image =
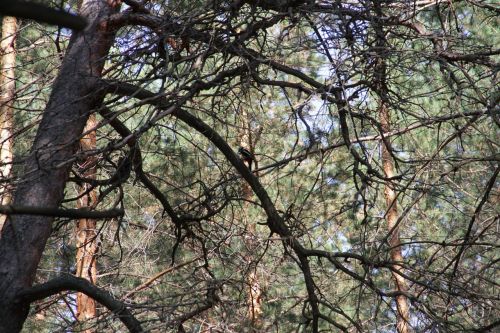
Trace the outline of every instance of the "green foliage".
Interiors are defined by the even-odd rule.
[[[487,9],[469,3],[428,5],[413,11],[389,2],[383,5],[383,18],[368,4],[309,5],[276,12],[253,4],[231,9],[227,2],[157,1],[144,5],[166,22],[161,27],[129,25],[119,30],[106,64],[105,79],[122,82],[139,87],[130,97],[109,93],[100,108],[108,108],[132,134],[128,139],[117,134],[108,120],[99,117],[97,146],[92,154],[98,157],[98,179],[108,179],[115,173],[118,159],[131,151],[132,136],[140,150],[142,171],[169,203],[182,223],[178,225],[135,171],[127,182],[115,188],[96,208],[104,210],[115,204],[126,209],[123,218],[98,222],[101,246],[98,256],[98,285],[130,305],[147,330],[177,331],[180,318],[208,304],[207,309],[184,321],[184,329],[196,332],[211,329],[236,333],[248,329],[248,276],[255,271],[263,299],[262,331],[311,331],[316,318],[319,332],[340,330],[393,332],[397,314],[394,295],[393,262],[387,224],[388,206],[383,192],[390,186],[397,194],[399,233],[404,260],[401,264],[411,298],[410,324],[415,331],[463,331],[489,325],[498,315],[495,305],[495,244],[498,240],[498,186],[487,187],[498,167],[498,122],[493,118],[499,107],[490,103],[497,88],[498,55],[489,55],[499,42],[498,22]],[[36,123],[46,103],[59,62],[54,44],[56,30],[27,28],[21,33],[19,63],[23,64],[17,88],[25,94],[17,100],[16,122],[22,130],[16,143],[16,154],[23,157],[30,149]],[[290,235],[276,233],[255,191],[248,195],[248,185],[214,138],[179,120],[175,113],[189,112],[210,126],[236,153],[244,130],[249,131],[249,143],[259,165],[258,178]],[[52,277],[64,263],[61,247],[72,247],[73,224],[60,221],[52,235],[40,267],[38,282]],[[75,327],[73,294],[60,296],[48,310],[46,325],[31,317],[25,331],[71,330]],[[190,51],[170,49],[170,59],[159,58],[157,41],[169,33],[190,37]],[[382,157],[384,140],[390,143],[395,178],[385,178]],[[104,332],[122,329],[101,307],[96,328]],[[381,101],[389,107],[390,132],[382,133]],[[68,183],[65,207],[75,207],[76,186]],[[306,249],[328,255],[309,254],[304,260],[292,245],[292,239]],[[384,97],[379,86],[381,57],[386,68],[383,82],[388,93]],[[346,144],[340,113],[345,110],[350,147]],[[382,23],[384,46],[380,47],[375,25]],[[140,291],[136,290],[152,277],[168,270]],[[417,32],[410,24],[419,21],[427,33]],[[216,303],[210,304],[209,291],[215,289]],[[154,93],[155,97],[139,97],[145,89]],[[174,30],[167,22],[179,24],[183,29]],[[314,295],[321,317],[314,313]],[[165,112],[174,105],[178,106],[173,114]],[[308,273],[315,284],[307,285]],[[102,195],[108,185],[97,188]]]

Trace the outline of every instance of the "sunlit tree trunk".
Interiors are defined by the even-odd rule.
[[[390,254],[391,261],[395,263],[392,267],[394,271],[401,272],[403,272],[403,267],[397,263],[402,263],[404,259],[402,253],[400,238],[399,226],[397,226],[398,214],[397,195],[390,181],[386,181],[384,187],[384,195],[387,207],[386,218],[388,230],[392,232],[389,238]],[[397,330],[401,333],[406,333],[410,332],[409,319],[409,307],[407,298],[402,295],[396,296],[397,316]],[[390,146],[388,137],[382,145],[382,163],[385,176],[389,178],[394,176],[394,167],[390,150]],[[390,132],[390,120],[389,111],[385,103],[381,102],[379,111],[381,125],[384,133]],[[408,289],[405,279],[397,273],[393,272],[392,274],[396,287],[398,291],[406,292]]]
[[[247,318],[251,324],[251,330],[258,330],[262,325],[262,290],[257,271],[257,264],[252,254],[257,245],[255,241],[256,225],[254,221],[246,221],[247,231],[245,237],[245,244],[249,252],[245,259],[249,265],[249,270],[246,277],[247,293]],[[249,117],[247,110],[243,106],[241,110],[238,135],[240,146],[248,150],[253,153],[254,148],[251,133]],[[252,194],[252,190],[247,182],[242,182],[242,189],[244,217],[248,217],[249,204]],[[252,170],[256,170],[256,164],[254,160],[252,163]]]
[[[96,269],[97,241],[96,220],[92,219],[83,218],[78,220],[76,231],[76,245],[77,249],[76,260],[76,275],[89,281],[95,285],[96,281],[97,267]],[[96,317],[96,304],[95,300],[82,293],[77,293],[77,319],[81,322],[86,322]],[[96,133],[95,128],[97,124],[95,114],[92,114],[89,119],[84,130],[86,134],[80,141],[81,152],[92,150],[96,148]],[[91,208],[96,201],[97,195],[95,189],[89,190],[90,185],[86,184],[81,186],[79,191],[81,196],[77,203],[78,208]],[[81,176],[88,179],[96,179],[96,166],[97,158],[93,155],[84,160],[78,167],[82,171]],[[93,333],[96,329],[85,329],[84,333]]]
[[[384,136],[391,131],[391,124],[389,108],[389,90],[387,84],[387,71],[386,58],[388,55],[389,49],[382,21],[383,14],[381,4],[375,0],[374,4],[376,15],[374,23],[374,28],[376,36],[375,48],[376,56],[374,70],[374,86],[379,99],[379,118],[384,138],[381,145],[382,165],[384,171],[385,177],[390,178],[394,177],[394,166],[390,139]],[[391,180],[386,180],[384,186],[384,195],[387,209],[386,214],[387,227],[390,234],[388,240],[390,248],[390,258],[393,263],[392,268],[392,276],[397,290],[405,293],[408,289],[405,279],[397,272],[403,272],[403,268],[401,264],[403,261],[399,226],[397,225],[398,217],[397,194]],[[397,319],[396,325],[398,333],[406,333],[410,332],[409,318],[409,306],[407,297],[403,295],[396,296]]]
[[[17,18],[5,16],[2,23],[2,34],[0,46],[1,57],[0,90],[0,181],[0,204],[5,205],[9,204],[11,200],[11,189],[9,186],[10,181],[2,182],[11,177],[13,154],[12,150],[13,138],[13,112],[12,107],[14,99],[15,89],[15,73],[16,53],[15,44],[17,29]],[[6,215],[0,214],[0,233],[6,220]]]

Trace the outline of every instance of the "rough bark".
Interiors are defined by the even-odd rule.
[[[96,91],[97,83],[102,71],[105,58],[114,39],[114,34],[104,20],[120,6],[118,2],[99,0],[84,0],[81,7],[81,14],[88,19],[89,25],[83,32],[75,33],[72,37],[66,54],[38,129],[30,154],[24,165],[25,174],[22,178],[13,198],[13,205],[49,207],[57,208],[63,198],[65,185],[71,166],[68,162],[76,150],[79,139],[92,109],[101,104],[103,96]],[[19,292],[31,286],[47,240],[51,232],[53,217],[27,215],[18,215],[7,218],[0,241],[0,333],[10,333],[20,331],[28,313],[29,304],[15,298]]]
[[[259,329],[262,325],[262,291],[257,272],[257,264],[253,255],[257,245],[255,241],[256,223],[253,221],[241,221],[247,226],[247,232],[245,238],[245,244],[249,253],[245,258],[248,265],[248,271],[246,276],[247,292],[247,320],[251,323],[250,330],[255,331]],[[249,117],[244,105],[241,110],[240,119],[240,125],[238,133],[239,145],[253,153],[253,149]],[[242,182],[243,212],[244,217],[248,217],[249,203],[253,193],[250,185],[246,182]],[[254,160],[253,163],[253,168],[257,167]]]
[[[96,263],[97,245],[96,219],[83,218],[78,220],[76,234],[76,245],[77,249],[76,260],[76,276],[83,278],[94,284],[96,283],[97,269]],[[83,293],[79,292],[76,299],[77,309],[77,319],[81,322],[85,322],[94,319],[97,313],[95,300]],[[95,113],[89,117],[84,133],[88,133],[80,140],[80,146],[82,151],[89,151],[96,148],[96,133],[95,129],[97,124]],[[80,195],[82,195],[77,204],[79,208],[90,208],[96,203],[97,197],[95,189],[89,190],[90,183],[80,186]],[[97,156],[89,156],[78,167],[83,170],[82,176],[87,179],[96,179],[96,168]],[[89,328],[82,331],[86,333],[95,332],[95,328]]]
[[[403,268],[401,264],[404,260],[401,247],[399,227],[397,224],[398,216],[397,195],[390,181],[386,181],[384,187],[384,195],[387,207],[386,216],[387,225],[389,232],[392,232],[388,240],[390,248],[390,260],[396,264],[391,265],[393,270],[392,275],[397,290],[403,292],[407,292],[408,288],[405,280],[398,272],[403,272]],[[409,319],[409,307],[407,298],[403,295],[396,296],[397,316],[397,329],[399,333],[406,333],[410,332]],[[387,138],[386,142],[382,144],[382,159],[383,169],[386,177],[390,178],[394,176],[394,167],[390,150],[390,145]],[[380,120],[384,134],[390,132],[390,122],[389,111],[386,105],[382,102],[380,108]]]
[[[17,30],[17,18],[5,16],[2,23],[2,35],[0,45],[1,58],[0,87],[1,92],[0,97],[0,179],[4,180],[10,178],[12,173],[12,162],[13,156],[12,152],[13,136],[13,112],[12,108],[15,92],[15,74],[16,52],[15,45]],[[6,205],[10,204],[11,198],[11,189],[8,182],[0,182],[0,205]],[[0,234],[7,217],[7,216],[3,214],[0,217]]]
[[[386,58],[388,55],[389,46],[386,39],[385,33],[381,19],[383,16],[381,4],[374,1],[374,7],[377,17],[374,22],[376,53],[374,71],[374,87],[379,99],[379,117],[382,133],[382,143],[381,147],[382,163],[382,167],[386,178],[390,178],[394,177],[394,166],[390,139],[385,137],[385,133],[390,133],[391,129],[391,124],[389,108],[389,89],[387,85],[387,71]],[[392,182],[387,179],[384,184],[384,196],[387,209],[385,217],[387,222],[387,226],[390,233],[388,240],[390,251],[390,258],[393,263],[392,267],[392,276],[397,290],[406,293],[408,289],[405,279],[397,272],[403,272],[404,269],[401,264],[404,260],[401,246],[399,225],[397,224],[398,216],[397,195]],[[412,330],[409,324],[409,306],[407,297],[403,295],[399,295],[395,297],[397,311],[396,318],[397,316],[396,328],[399,333],[408,333]]]

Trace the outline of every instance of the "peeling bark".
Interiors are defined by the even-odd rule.
[[[408,288],[406,281],[398,272],[403,272],[404,268],[399,263],[404,262],[401,246],[399,227],[397,224],[398,216],[397,194],[390,181],[386,181],[384,187],[384,195],[387,207],[386,218],[388,231],[392,232],[388,240],[390,248],[390,260],[396,264],[391,265],[393,270],[392,275],[397,290],[403,292],[407,292]],[[403,295],[396,296],[397,316],[397,329],[399,333],[406,333],[410,332],[409,319],[409,307],[407,298]],[[382,145],[382,163],[384,172],[386,177],[390,178],[394,176],[394,167],[390,150],[390,145],[387,138]],[[390,132],[390,118],[387,106],[382,101],[379,112],[381,125],[384,133]]]
[[[76,260],[76,276],[83,278],[94,284],[96,283],[97,269],[96,263],[97,245],[97,239],[96,219],[83,218],[78,220],[76,234],[76,245],[77,249]],[[95,300],[83,293],[79,292],[76,299],[77,309],[77,317],[78,321],[85,322],[93,319],[97,316]],[[95,114],[90,116],[83,133],[87,133],[80,141],[81,151],[89,151],[96,148],[96,133],[95,129],[97,123]],[[88,191],[89,184],[88,183],[80,187],[79,191],[81,196],[77,203],[78,208],[90,208],[97,202],[97,195],[95,189]],[[90,156],[78,167],[83,170],[82,176],[87,179],[96,179],[96,169],[97,156]],[[83,333],[89,333],[95,332],[95,328],[84,329]]]
[[[391,124],[389,108],[389,89],[387,85],[387,68],[386,61],[387,53],[389,49],[382,23],[380,20],[383,15],[380,3],[376,2],[374,4],[377,17],[374,21],[376,51],[374,71],[374,87],[379,99],[379,117],[382,134],[381,146],[382,164],[383,171],[386,178],[390,178],[394,177],[394,166],[390,139],[384,136],[391,131]],[[405,268],[400,264],[404,262],[401,246],[399,225],[397,225],[398,217],[397,194],[391,180],[385,180],[384,185],[384,196],[387,209],[385,217],[387,222],[387,227],[390,234],[388,239],[390,257],[393,264],[391,273],[397,290],[405,293],[409,290],[405,280],[398,272],[402,273]],[[412,331],[409,322],[409,306],[407,297],[403,295],[399,295],[395,297],[397,311],[396,316],[396,328],[399,333],[408,333]]]
[[[262,325],[262,291],[257,272],[257,264],[253,255],[251,255],[256,247],[255,241],[256,225],[255,221],[242,221],[247,226],[247,230],[245,238],[245,244],[249,253],[245,258],[249,266],[249,270],[246,277],[247,291],[247,318],[251,325],[251,330],[256,332]],[[240,127],[238,135],[240,146],[248,150],[253,153],[253,149],[249,117],[247,111],[244,106],[241,110],[240,121]],[[244,216],[248,216],[249,202],[252,196],[252,190],[250,186],[247,182],[242,182],[242,187],[243,207]],[[256,168],[255,161],[254,162],[254,168]]]

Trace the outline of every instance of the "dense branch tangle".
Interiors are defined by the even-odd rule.
[[[152,330],[166,327],[182,331],[185,327],[241,331],[246,271],[244,237],[256,237],[253,258],[268,269],[264,289],[264,329],[290,331],[303,325],[306,331],[332,330],[367,331],[395,327],[396,317],[402,314],[394,299],[411,301],[413,312],[402,321],[418,331],[479,329],[494,326],[495,311],[491,277],[494,260],[491,252],[498,215],[494,207],[499,145],[491,138],[497,108],[491,90],[497,49],[457,43],[463,13],[472,10],[472,5],[419,1],[408,7],[397,3],[383,3],[374,11],[373,2],[245,1],[198,3],[142,3],[130,0],[121,12],[109,14],[100,22],[119,32],[101,77],[92,78],[92,93],[101,98],[78,116],[80,120],[96,112],[102,117],[96,127],[99,138],[94,154],[101,173],[97,180],[74,176],[69,179],[101,189],[97,208],[126,213],[117,225],[101,224],[103,271],[99,282],[138,305],[133,311],[144,326]],[[247,109],[256,136],[255,155],[260,169],[250,171],[237,154],[238,112]],[[249,214],[257,226],[253,236],[235,222],[240,214]],[[384,186],[400,209],[396,218],[381,196]],[[57,164],[61,169],[86,156],[70,153]],[[54,230],[50,239],[65,244],[65,228]],[[191,263],[172,271],[165,267],[171,260]],[[63,287],[54,290],[84,290],[59,277]],[[377,119],[378,100],[392,120]],[[252,188],[253,196],[242,195],[239,184],[244,181]],[[389,230],[378,227],[387,213],[392,215]],[[409,286],[392,288],[389,275]],[[137,331],[136,320],[127,311],[128,326]],[[71,206],[77,196],[66,193],[64,206]],[[81,137],[76,135],[57,145],[69,145]],[[43,285],[20,294],[38,293],[48,285]],[[399,227],[401,242],[392,237]],[[189,41],[189,48],[175,46]],[[52,207],[53,217],[62,212]],[[386,68],[379,70],[382,57]],[[137,288],[147,281],[149,288]],[[125,287],[116,282],[126,280]]]

